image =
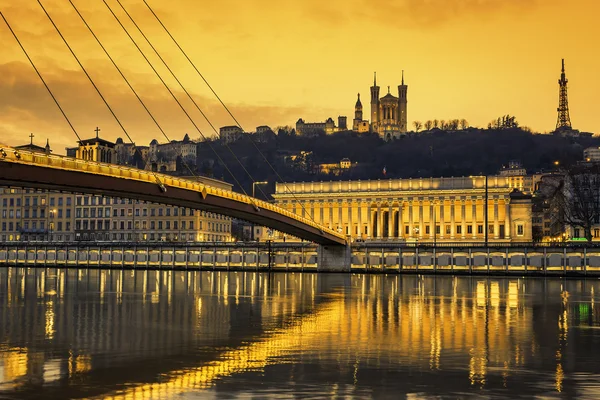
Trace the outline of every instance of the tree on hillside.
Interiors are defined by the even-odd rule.
[[[463,130],[467,129],[469,126],[469,125],[466,119],[464,119],[464,118],[460,120],[460,128]]]
[[[431,130],[433,126],[433,122],[431,120],[427,120],[424,125],[425,129],[427,130]]]
[[[553,200],[557,206],[562,221],[565,225],[569,225],[575,229],[580,228],[583,230],[583,235],[588,241],[592,241],[592,227],[600,221],[600,165],[595,163],[593,164],[579,164],[568,168],[565,172],[565,178],[556,191]]]
[[[507,114],[496,119],[491,121],[488,125],[488,129],[507,129],[518,128],[519,124],[516,120],[516,117]]]
[[[438,128],[439,126],[439,121],[436,119],[434,119],[433,122],[433,126],[434,128]]]
[[[413,124],[414,127],[416,132],[418,132],[422,129],[423,125],[420,121],[414,121]]]

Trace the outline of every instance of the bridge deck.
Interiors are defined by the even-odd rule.
[[[209,211],[263,225],[300,238],[322,244],[346,244],[346,238],[337,232],[268,202],[245,195],[186,179],[124,166],[89,161],[41,153],[19,150],[0,144],[0,184],[12,186],[41,188],[79,193],[88,193],[130,198]]]

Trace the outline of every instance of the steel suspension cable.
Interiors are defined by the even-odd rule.
[[[168,142],[170,142],[169,138],[163,129],[154,116],[140,97],[136,91],[132,86],[129,81],[108,52],[101,42],[97,36],[93,31],[85,19],[71,0],[68,0],[89,31],[95,39],[106,55],[112,63],[140,103]],[[192,176],[196,177],[196,175],[190,167],[182,156],[182,160],[185,166],[190,172]]]
[[[123,30],[157,76],[184,113],[201,136],[206,140],[206,138],[200,129],[166,83],[159,73],[157,71],[141,49],[113,11],[111,7],[107,4],[106,0],[103,0],[104,3]],[[224,161],[209,143],[209,146],[213,151],[237,185],[239,186],[245,195],[251,198]],[[259,208],[253,200],[251,200],[255,208]]]
[[[55,96],[50,88],[44,79],[27,52],[16,34],[10,25],[2,12],[0,12],[0,15],[4,21],[17,42],[25,55],[34,69],[40,79],[57,106],[70,127],[73,131],[79,141],[81,142],[81,138],[79,135]]]
[[[129,134],[109,104],[77,56],[73,50],[52,18],[44,7],[40,0],[36,0],[52,24],[56,31],[59,35],[75,59],[100,97],[127,137],[134,146],[134,150],[138,152],[143,161],[143,156],[137,147]],[[162,190],[165,190],[163,185],[157,175],[153,173]]]
[[[238,127],[243,130],[242,126],[224,102],[212,87],[204,76],[199,70],[181,46],[151,7],[146,0],[143,0],[144,3],[171,39],[187,60],[221,104],[234,121]],[[310,213],[309,214],[301,201],[297,198],[283,179],[274,167],[260,150],[254,141],[250,137],[250,141],[266,163],[271,169],[285,188],[300,205],[306,215],[308,215],[311,220],[316,223],[316,222]]]
[[[218,137],[218,132],[217,130],[210,120],[175,74],[149,39],[122,4],[120,0],[116,0],[116,1],[145,40],[172,76],[206,121],[217,135]],[[252,182],[256,182],[256,181],[228,144],[224,143],[226,147],[234,158],[237,161],[244,171],[250,178]],[[260,186],[258,188],[265,198],[268,198]]]

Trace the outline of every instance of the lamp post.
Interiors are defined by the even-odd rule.
[[[49,211],[51,220],[49,223],[49,230],[50,242],[54,241],[53,240],[54,221],[56,214],[57,210],[55,209],[53,209]]]
[[[488,177],[486,173],[485,178],[485,211],[484,215],[485,219],[484,225],[485,241],[485,245],[487,248],[488,244]]]
[[[256,185],[264,185],[268,184],[268,181],[258,181],[252,183],[252,196],[254,199],[255,195],[255,189]],[[251,239],[253,242],[255,238],[254,234],[254,230],[255,226],[253,222],[251,225],[251,230],[252,230],[251,235]]]

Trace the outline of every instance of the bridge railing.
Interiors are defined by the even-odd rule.
[[[90,173],[107,176],[153,183],[161,185],[195,191],[201,193],[233,200],[271,211],[289,217],[321,231],[340,238],[346,238],[337,232],[271,203],[241,194],[169,175],[142,170],[136,168],[60,156],[15,149],[0,143],[0,161],[25,164],[46,166],[50,168]]]

